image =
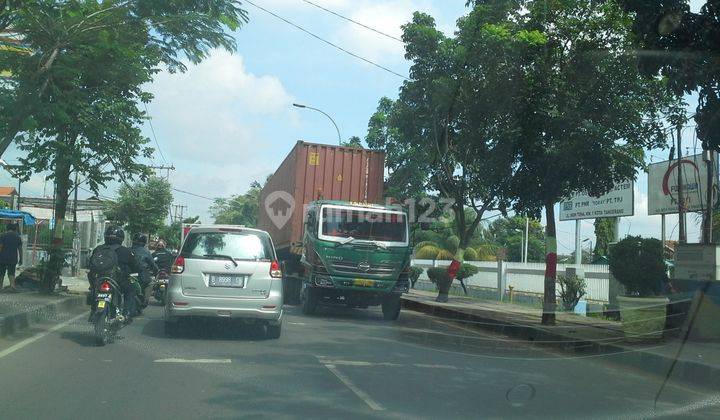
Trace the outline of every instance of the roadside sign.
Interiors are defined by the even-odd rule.
[[[707,167],[701,154],[684,157],[679,163],[677,160],[655,163],[648,166],[648,215],[669,214],[678,213],[678,184],[677,180],[678,170],[682,169],[683,181],[683,194],[686,211],[693,212],[702,210],[706,206],[707,188]]]
[[[628,181],[618,184],[609,192],[599,197],[592,197],[587,194],[580,194],[576,195],[570,199],[560,203],[560,213],[559,217],[561,221],[585,219],[631,216],[634,214],[634,181]]]

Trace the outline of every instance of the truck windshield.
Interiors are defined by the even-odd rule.
[[[404,214],[395,212],[387,212],[375,210],[365,210],[330,208],[325,207],[322,212],[322,223],[321,234],[337,238],[352,238],[356,240],[362,240],[384,242],[407,242],[406,218]]]
[[[251,233],[231,232],[191,232],[188,237],[183,246],[181,254],[184,258],[214,259],[223,259],[226,255],[238,260],[270,260],[273,258],[272,249],[269,239]]]

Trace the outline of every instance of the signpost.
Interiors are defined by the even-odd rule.
[[[579,194],[560,204],[560,221],[629,216],[634,215],[634,194],[633,181],[627,181],[618,185],[612,190],[606,194],[599,197],[592,197],[586,194]]]
[[[560,212],[559,217],[561,221],[576,220],[575,257],[575,264],[580,265],[582,260],[581,239],[580,235],[582,219],[591,219],[612,217],[631,216],[634,214],[634,184],[632,180],[618,184],[609,192],[599,197],[592,197],[587,194],[579,194],[566,201],[560,203]]]
[[[655,163],[648,166],[648,215],[676,214],[679,210],[679,193],[678,176],[681,169],[683,182],[682,193],[684,211],[689,212],[701,211],[706,208],[706,201],[708,184],[707,179],[707,167],[701,154],[684,157],[679,161],[675,160]]]

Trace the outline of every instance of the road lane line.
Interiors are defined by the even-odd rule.
[[[227,364],[232,363],[231,359],[192,359],[170,358],[160,359],[154,360],[155,363],[191,363],[212,364]]]
[[[413,364],[413,366],[418,368],[439,369],[443,369],[458,370],[459,368],[455,366],[451,365],[433,364]]]
[[[322,363],[331,372],[348,388],[358,397],[362,400],[372,409],[378,411],[383,411],[386,409],[384,407],[375,401],[367,394],[356,386],[347,376],[343,374],[337,369],[335,365]]]
[[[38,333],[31,337],[17,343],[0,352],[0,359],[15,352],[40,339],[48,335],[65,327],[75,321],[88,315],[84,313],[56,325],[45,331]]]

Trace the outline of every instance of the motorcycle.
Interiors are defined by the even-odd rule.
[[[99,279],[93,307],[94,311],[91,317],[91,321],[94,325],[94,332],[97,345],[103,346],[114,341],[117,331],[129,321],[129,319],[124,312],[124,298],[119,285],[112,278],[107,277]]]
[[[163,306],[165,303],[166,290],[169,282],[169,273],[165,270],[160,270],[156,276],[155,280],[152,287],[152,294],[155,300],[159,302]]]
[[[132,274],[129,278],[131,286],[135,289],[135,298],[134,307],[136,312],[132,315],[140,315],[144,309],[148,306],[148,300],[142,287],[137,274]]]

